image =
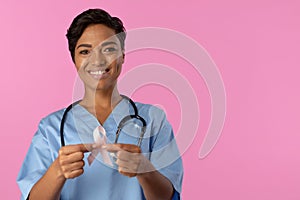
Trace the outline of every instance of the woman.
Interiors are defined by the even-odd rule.
[[[140,147],[134,145],[137,137],[130,135],[134,126],[128,126],[127,131],[122,130],[118,139],[119,144],[114,144],[118,125],[123,117],[135,111],[128,99],[120,95],[117,88],[117,80],[120,74],[124,60],[124,42],[127,35],[120,19],[110,16],[106,11],[99,9],[89,9],[76,17],[68,30],[67,35],[70,53],[79,75],[84,84],[85,92],[81,101],[71,109],[66,118],[64,125],[64,140],[66,145],[61,148],[60,125],[65,109],[52,113],[40,121],[38,130],[34,136],[32,142],[17,179],[22,195],[22,199],[96,199],[126,199],[130,200],[141,199],[164,199],[180,199],[182,176],[182,164],[171,127],[167,120],[163,111],[153,106],[135,102],[139,115],[143,117],[147,124],[145,134]],[[95,130],[101,130],[106,133],[97,138],[105,138],[100,143],[95,137]],[[91,165],[84,165],[88,161]],[[112,159],[113,163],[109,163]]]

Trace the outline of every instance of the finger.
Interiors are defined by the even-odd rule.
[[[84,170],[82,169],[76,169],[78,170],[74,170],[68,173],[64,174],[65,178],[70,179],[71,178],[75,178],[83,174],[84,172]]]
[[[69,145],[62,147],[59,151],[60,154],[64,154],[66,155],[71,154],[75,152],[83,152],[83,153],[91,151],[93,149],[92,146],[94,144],[76,144],[74,145]]]
[[[86,152],[90,152],[94,149],[93,148],[94,143],[90,143],[86,144],[81,144],[80,148],[81,152],[86,153]]]
[[[119,167],[118,170],[120,172],[132,172],[134,171],[130,170],[130,168],[126,167]]]
[[[75,152],[75,153],[67,155],[61,156],[59,160],[61,165],[65,165],[75,162],[83,160],[84,156],[85,155],[81,152]]]
[[[122,147],[121,149],[120,144],[108,144],[104,145],[101,147],[109,152],[115,153],[122,150]]]
[[[118,159],[117,158],[116,163],[118,166],[118,167],[122,168],[126,168],[130,170],[132,171],[130,172],[137,172],[139,164],[140,163],[137,163],[129,162]]]
[[[88,144],[79,144],[77,145],[78,151],[80,151],[84,153],[89,152],[93,150],[93,145],[95,145],[90,143]]]
[[[123,151],[118,151],[116,154],[117,159],[118,159],[129,162],[137,162],[140,160],[140,156],[139,153],[133,153],[126,151],[121,150]]]
[[[78,161],[78,162],[71,163],[67,165],[62,166],[61,168],[63,172],[64,173],[68,173],[75,170],[81,169],[83,168],[85,164],[83,160],[82,161]]]
[[[130,144],[124,144],[119,143],[115,144],[107,144],[102,146],[102,148],[103,148],[110,152],[116,152],[121,150],[121,149],[126,151],[133,152],[137,152],[137,153],[141,152],[140,148],[136,145]]]
[[[140,153],[141,151],[140,147],[136,145],[130,144],[118,144],[119,147],[124,150],[129,152],[133,152]]]
[[[95,144],[92,144],[91,148],[93,149],[91,150],[99,149],[103,148],[104,150],[105,146],[104,144],[93,143]]]
[[[136,176],[137,174],[137,172],[129,168],[123,167],[119,167],[121,168],[118,168],[119,173],[120,173],[126,176],[133,177],[131,176]]]

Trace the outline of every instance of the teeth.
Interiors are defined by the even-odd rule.
[[[93,75],[100,75],[105,73],[107,71],[105,70],[101,71],[90,71],[89,73]]]

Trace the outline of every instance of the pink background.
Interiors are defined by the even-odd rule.
[[[207,130],[210,117],[210,101],[208,92],[201,77],[194,77],[193,73],[188,73],[188,68],[183,68],[197,94],[201,115],[200,126],[196,137],[189,149],[183,155],[185,173],[183,185],[183,199],[202,199],[217,200],[221,199],[248,200],[293,200],[300,199],[300,155],[300,125],[299,120],[300,106],[299,79],[300,69],[300,4],[298,0],[262,0],[242,1],[238,0],[184,1],[174,0],[170,1],[104,0],[41,1],[33,0],[22,1],[10,0],[1,3],[0,14],[1,30],[0,34],[1,74],[0,82],[1,86],[1,177],[0,189],[2,199],[18,199],[20,195],[16,182],[17,175],[39,121],[42,117],[69,104],[72,100],[73,87],[76,74],[69,55],[65,36],[66,30],[74,16],[87,8],[100,7],[121,18],[128,30],[135,28],[151,26],[173,29],[192,37],[207,50],[217,65],[223,78],[227,96],[227,112],[225,125],[219,141],[211,153],[203,160],[198,159],[199,149]],[[168,102],[170,91],[150,85],[139,89],[134,96],[134,100],[163,105],[176,132],[181,118],[176,116],[178,103],[173,96]],[[123,73],[135,63],[143,63],[151,61],[151,56],[138,54],[129,56],[125,63]],[[169,66],[176,65],[176,59],[166,61],[167,56],[156,59],[156,62],[167,62]],[[161,98],[152,98],[157,88],[162,94]]]

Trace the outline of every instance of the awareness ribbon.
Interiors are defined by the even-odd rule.
[[[113,166],[113,164],[108,153],[105,149],[101,148],[102,144],[103,145],[107,144],[106,132],[104,128],[101,125],[97,127],[96,128],[93,132],[94,141],[100,148],[99,148],[92,150],[92,151],[88,157],[88,162],[90,166],[99,153],[102,157],[104,163],[110,166]]]

